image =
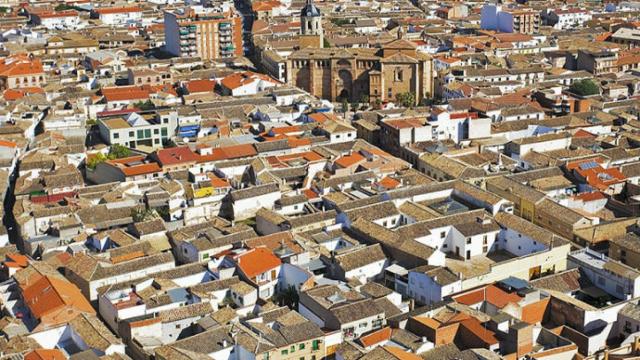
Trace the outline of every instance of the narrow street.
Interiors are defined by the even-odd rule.
[[[254,56],[254,46],[251,34],[251,30],[253,25],[253,14],[250,6],[245,1],[241,0],[234,0],[234,5],[237,10],[243,17],[243,39],[244,55],[252,60],[256,60],[252,57]]]

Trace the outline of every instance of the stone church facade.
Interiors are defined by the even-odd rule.
[[[370,103],[394,101],[398,94],[408,92],[415,94],[416,104],[433,93],[433,70],[431,57],[417,51],[415,44],[404,39],[398,39],[387,44],[379,49],[366,49],[308,48],[292,52],[286,60],[286,75],[287,83],[301,88],[318,97],[335,101],[346,99],[351,102],[359,102],[363,100],[363,95],[368,95]]]

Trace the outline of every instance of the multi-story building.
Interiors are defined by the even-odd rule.
[[[165,114],[145,114],[131,113],[125,117],[119,116],[103,118],[98,120],[100,135],[104,141],[111,145],[116,144],[132,148],[143,146],[154,148],[162,147],[163,143],[174,135],[177,124],[177,117],[175,112],[169,112]]]
[[[615,72],[617,71],[618,54],[616,52],[604,51],[600,51],[578,50],[577,65],[578,70],[584,70],[596,75]]]
[[[97,18],[101,20],[103,24],[108,25],[120,25],[136,23],[142,19],[142,10],[140,7],[132,6],[130,7],[106,7],[102,8],[94,9],[92,13],[92,17]]]
[[[74,10],[68,10],[66,11],[40,11],[31,14],[31,20],[33,24],[42,26],[49,30],[74,29],[79,28],[81,22],[80,17],[78,12]]]
[[[362,101],[362,94],[368,94],[370,102],[382,102],[395,101],[399,93],[411,93],[415,95],[416,103],[433,93],[433,74],[431,57],[416,50],[416,45],[406,39],[399,39],[386,44],[380,49],[347,49],[339,51],[332,49],[303,49],[292,53],[287,60],[287,82],[308,91],[313,95],[334,101],[345,98],[350,101]]]
[[[548,25],[552,25],[556,29],[569,29],[584,25],[584,23],[592,19],[592,15],[589,11],[580,9],[556,9],[548,12],[546,16],[546,21]]]
[[[0,90],[7,89],[13,89],[33,87],[39,87],[45,84],[45,75],[42,63],[40,59],[36,59],[22,55],[0,59]]]
[[[518,33],[531,34],[538,33],[540,22],[540,16],[539,12],[529,9],[503,9],[499,6],[489,4],[482,7],[481,28],[487,30],[495,30],[508,33]]]
[[[199,57],[205,60],[241,56],[243,52],[242,33],[242,18],[231,12],[225,13],[210,13],[200,14],[189,8],[182,12],[165,12],[165,41],[168,52],[176,56],[185,57]]]
[[[595,284],[601,289],[613,296],[624,301],[639,296],[640,284],[640,272],[633,268],[612,259],[601,253],[585,248],[571,253],[568,257],[569,264],[573,267],[577,267]]]

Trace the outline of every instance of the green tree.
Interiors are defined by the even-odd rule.
[[[92,170],[94,170],[98,164],[107,160],[107,157],[102,153],[98,153],[90,159],[89,159],[87,163],[87,167]]]
[[[404,107],[408,108],[414,106],[416,102],[415,100],[415,96],[413,93],[409,92],[403,92],[405,93],[400,93],[396,95],[396,99],[398,103]]]
[[[60,4],[55,7],[55,11],[62,11],[71,10],[75,8],[66,4]]]
[[[143,207],[135,207],[131,209],[131,216],[135,223],[136,222],[142,222],[146,220],[151,218],[153,214],[153,210],[147,209]]]
[[[133,107],[144,111],[147,110],[151,110],[155,108],[155,104],[150,100],[146,100],[148,101],[140,101],[133,104]]]
[[[117,144],[115,144],[111,146],[109,153],[109,158],[112,159],[116,159],[128,157],[131,155],[131,151],[127,147]]]
[[[600,93],[600,89],[598,85],[593,81],[589,79],[584,79],[577,81],[573,82],[570,87],[569,90],[574,93],[581,96],[585,96],[596,95]]]
[[[331,46],[330,42],[325,38],[323,38],[323,47],[326,48],[330,48]]]
[[[377,98],[374,103],[376,109],[378,109],[378,110],[382,108],[382,102],[380,98]]]
[[[341,108],[344,114],[346,115],[346,114],[349,110],[349,103],[347,98],[342,98],[341,101]]]
[[[278,294],[278,303],[282,306],[286,306],[292,309],[297,309],[299,301],[299,294],[294,286],[290,286]]]

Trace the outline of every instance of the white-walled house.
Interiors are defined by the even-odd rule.
[[[640,271],[610,258],[603,254],[591,249],[586,248],[569,253],[568,260],[570,267],[579,267],[588,278],[596,285],[609,294],[621,300],[627,300],[640,296]]]
[[[277,183],[268,183],[268,184],[253,186],[248,188],[236,190],[232,190],[229,195],[225,200],[222,211],[227,216],[237,221],[253,217],[256,215],[257,210],[263,207],[271,210],[274,206],[276,201],[281,198],[281,193]]]
[[[281,260],[265,247],[259,247],[231,257],[231,261],[234,262],[239,273],[242,278],[258,289],[258,296],[263,299],[268,299],[274,295],[276,291],[282,264]]]
[[[409,296],[414,299],[418,304],[429,304],[440,301],[444,298],[455,293],[462,291],[462,282],[458,275],[454,274],[448,269],[444,267],[437,267],[426,265],[410,270],[408,274],[408,286],[407,291]]]
[[[104,25],[122,25],[135,23],[141,21],[142,17],[142,9],[135,6],[130,6],[126,7],[108,7],[93,9],[92,16],[101,20]]]
[[[348,248],[341,254],[339,253],[332,256],[328,261],[329,272],[332,277],[336,279],[345,281],[351,279],[356,279],[363,283],[367,282],[382,275],[384,269],[388,264],[388,260],[382,250],[380,244],[377,244],[369,246],[356,248],[357,249]]]
[[[280,82],[266,75],[247,71],[230,74],[222,79],[220,83],[224,94],[234,96],[238,96],[255,95],[268,89],[276,87],[280,85]]]

